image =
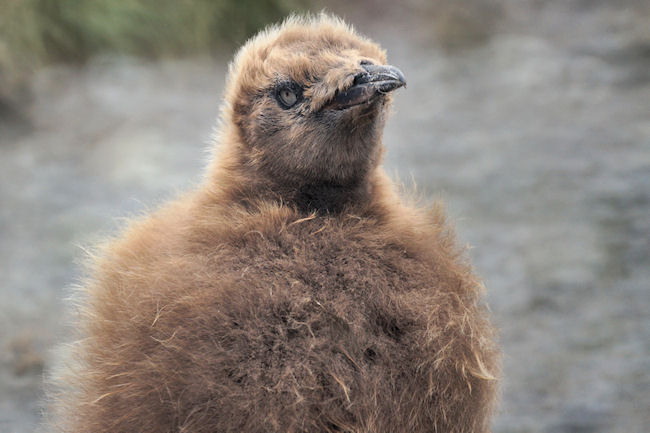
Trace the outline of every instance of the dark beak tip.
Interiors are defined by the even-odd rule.
[[[406,87],[407,83],[406,79],[404,75],[401,70],[396,67],[391,67],[393,71],[394,71],[396,75],[396,79],[400,82],[402,86]]]

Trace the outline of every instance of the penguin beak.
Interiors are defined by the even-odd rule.
[[[402,72],[396,67],[389,65],[361,65],[365,71],[355,76],[352,86],[345,90],[337,93],[330,103],[323,108],[330,109],[339,110],[362,104],[371,100],[376,96],[386,94],[398,88],[406,85],[406,80]]]

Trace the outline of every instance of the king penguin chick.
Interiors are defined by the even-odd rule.
[[[80,301],[79,338],[56,400],[56,428],[65,433],[131,432],[166,433],[302,433],[337,432],[357,433],[488,432],[495,399],[500,355],[481,295],[483,286],[473,274],[440,209],[422,210],[403,201],[381,167],[383,126],[393,91],[406,83],[398,68],[387,65],[385,51],[337,18],[323,14],[315,17],[294,17],[257,35],[242,47],[230,67],[217,152],[200,187],[144,219],[132,223],[120,238],[110,243],[94,261]]]

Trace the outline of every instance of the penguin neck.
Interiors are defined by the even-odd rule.
[[[304,183],[291,188],[287,192],[287,198],[289,203],[294,206],[300,211],[304,213],[329,214],[338,214],[344,211],[364,204],[368,201],[372,191],[372,184],[366,177],[342,184],[326,181]]]
[[[215,200],[223,204],[240,205],[249,208],[257,208],[262,203],[274,202],[280,205],[295,208],[298,212],[306,214],[331,215],[362,208],[370,202],[375,189],[374,170],[356,179],[352,179],[345,182],[336,182],[324,180],[318,180],[283,182],[264,176],[249,167],[224,158],[208,179],[208,189]]]
[[[239,192],[239,200],[245,202],[273,201],[286,206],[292,207],[301,213],[308,214],[329,215],[338,214],[364,205],[369,201],[373,188],[371,180],[366,176],[344,182],[335,182],[327,180],[317,180],[286,182],[281,182],[271,179],[265,179],[255,175],[244,177],[248,178],[247,187]]]
[[[243,206],[252,209],[259,208],[260,204],[272,202],[296,209],[299,213],[328,215],[360,211],[376,199],[376,195],[382,191],[382,171],[380,163],[383,153],[383,146],[378,142],[375,147],[376,151],[369,155],[368,163],[364,168],[361,164],[352,176],[342,179],[332,179],[306,178],[288,175],[282,178],[266,171],[251,158],[247,149],[241,142],[241,138],[234,130],[228,129],[223,137],[224,144],[208,169],[206,191],[213,200],[225,205]]]

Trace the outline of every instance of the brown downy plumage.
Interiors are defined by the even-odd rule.
[[[385,52],[336,18],[322,15],[308,18],[292,18],[248,41],[233,61],[227,86],[218,151],[202,187],[145,219],[134,223],[95,260],[81,300],[80,337],[56,398],[56,428],[67,433],[129,432],[251,433],[348,432],[360,433],[487,432],[495,400],[498,357],[494,333],[481,300],[482,287],[457,245],[440,209],[424,210],[405,205],[380,167],[382,129],[392,90],[405,84],[400,70],[386,65]]]

